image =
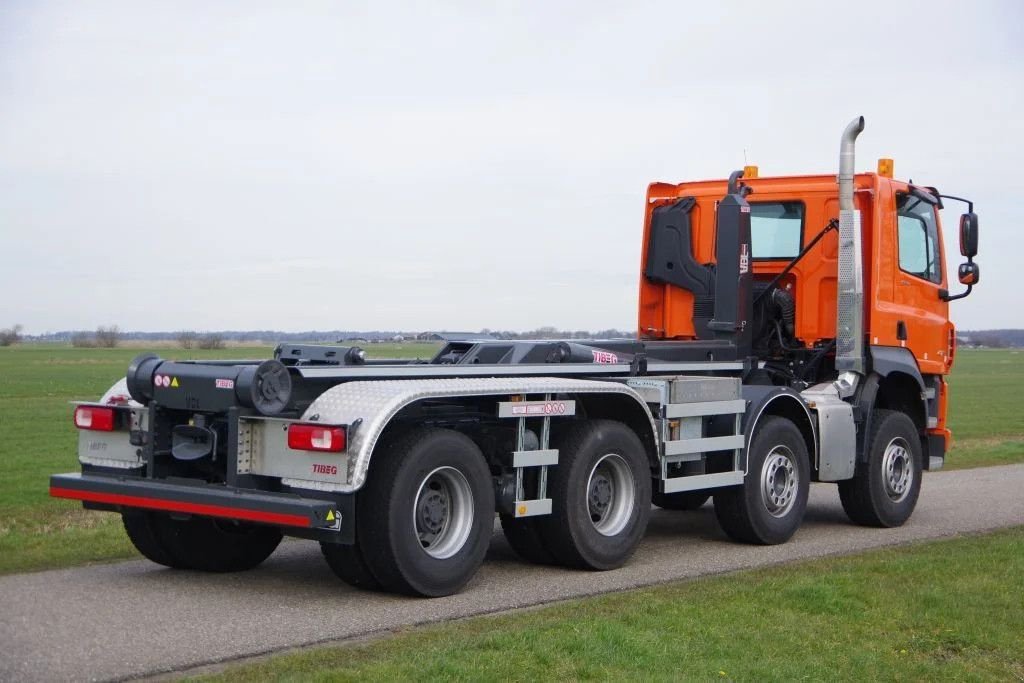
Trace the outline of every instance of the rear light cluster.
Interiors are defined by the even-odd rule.
[[[328,452],[343,452],[346,447],[346,429],[342,426],[329,426],[299,423],[288,425],[288,447],[293,450]]]
[[[115,428],[115,410],[112,408],[81,405],[75,408],[74,413],[74,424],[79,429],[97,431],[113,431]]]

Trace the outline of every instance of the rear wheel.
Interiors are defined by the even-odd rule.
[[[373,575],[366,564],[360,546],[356,544],[348,545],[328,543],[321,543],[321,551],[328,565],[334,574],[348,584],[354,587],[366,590],[379,590],[382,586]]]
[[[483,561],[493,528],[494,494],[490,471],[478,447],[465,435],[448,429],[419,429],[405,435],[374,455],[368,480],[358,499],[357,532],[364,561],[371,575],[387,590],[422,596],[444,596],[456,592],[470,580]]]
[[[867,463],[858,463],[858,470],[853,479],[839,482],[839,493],[844,510],[853,522],[866,526],[893,527],[903,525],[912,514],[919,496],[922,476],[922,453],[917,428],[907,414],[896,411],[879,409],[872,413],[872,426]]]
[[[503,533],[510,546],[519,556],[528,561],[539,564],[555,564],[556,560],[553,555],[548,549],[538,527],[539,517],[516,518],[511,515],[503,513],[500,517]]]
[[[163,542],[157,530],[157,524],[154,520],[155,513],[138,510],[127,510],[122,513],[122,521],[126,532],[133,545],[144,557],[155,563],[174,568],[184,568],[183,564],[174,558]]]
[[[660,508],[668,510],[685,511],[690,511],[698,509],[703,506],[711,496],[708,493],[698,492],[663,493],[655,491],[652,496],[652,501],[654,505]]]
[[[764,417],[757,427],[747,451],[748,473],[742,485],[723,489],[714,494],[715,513],[720,525],[728,536],[742,542],[761,544],[778,544],[787,541],[799,527],[805,512],[809,491],[810,466],[807,448],[799,428],[789,420],[776,416]]]
[[[591,420],[575,424],[556,437],[555,444],[559,451],[559,463],[549,471],[549,488],[553,509],[551,515],[537,518],[537,524],[547,548],[558,562],[567,566],[596,570],[619,568],[633,554],[645,531],[650,513],[651,475],[645,449],[636,434],[622,423],[609,420]]]
[[[179,520],[162,513],[143,511],[131,511],[122,514],[124,526],[135,547],[148,559],[170,567],[211,572],[231,572],[248,570],[257,566],[270,556],[282,539],[281,533],[274,528],[201,517]]]

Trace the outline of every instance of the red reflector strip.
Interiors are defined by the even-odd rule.
[[[75,426],[79,429],[98,431],[114,431],[115,413],[113,408],[80,405],[75,408],[73,417]]]
[[[295,423],[288,426],[288,448],[295,450],[315,451],[324,452],[342,452],[346,446],[346,435],[345,428],[340,426],[329,426]]]
[[[163,499],[50,487],[50,497],[62,498],[148,509],[194,514],[288,526],[313,527],[309,517],[303,515],[267,512],[252,509],[238,508],[207,504],[192,503]]]

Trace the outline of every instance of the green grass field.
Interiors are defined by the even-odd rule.
[[[521,681],[600,680],[897,681],[901,680],[1000,681],[1024,680],[1024,614],[1024,527],[993,534],[875,551],[857,556],[830,558],[573,601],[523,613],[474,619],[416,629],[361,645],[310,648],[247,665],[235,666],[205,680],[220,681],[278,680],[297,681],[430,680]]]
[[[0,460],[4,468],[0,483],[0,573],[51,567],[134,556],[115,515],[83,511],[77,503],[49,499],[47,492],[49,474],[77,470],[76,434],[70,420],[72,400],[95,400],[124,373],[130,359],[141,352],[142,348],[78,349],[61,346],[28,345],[0,348]],[[964,350],[960,352],[952,381],[950,421],[957,440],[947,467],[968,467],[1024,461],[1024,400],[1018,388],[1024,384],[1024,355],[1016,351]],[[232,348],[216,351],[186,351],[170,348],[157,349],[164,357],[187,358],[270,357],[270,347],[256,348]],[[430,357],[435,346],[419,344],[375,344],[365,347],[374,357]]]

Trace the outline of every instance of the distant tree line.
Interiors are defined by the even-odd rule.
[[[522,339],[612,339],[633,338],[637,335],[633,332],[610,328],[593,332],[585,330],[561,330],[552,326],[544,326],[532,330],[521,332],[492,330],[485,328],[481,330],[481,334],[489,334],[499,339],[509,340]]]
[[[82,331],[76,332],[71,335],[70,341],[72,345],[77,348],[115,348],[118,344],[121,337],[121,333],[118,326],[113,325],[109,326],[99,326],[94,333]]]
[[[958,331],[958,339],[961,346],[981,346],[991,348],[1007,348],[1024,347],[1024,329],[998,329],[994,330],[968,331]]]
[[[206,350],[213,349],[221,349],[225,347],[225,339],[222,333],[206,333],[201,335],[194,331],[184,330],[177,333],[176,338],[179,346],[184,349],[188,349],[197,348]]]
[[[22,325],[16,324],[11,327],[3,329],[0,329],[0,346],[10,346],[16,344],[21,341],[21,337]]]
[[[0,347],[13,345],[26,340],[70,343],[77,347],[112,348],[125,341],[175,341],[182,349],[222,349],[229,343],[255,342],[290,342],[335,343],[339,340],[358,340],[372,342],[410,341],[429,338],[430,333],[388,330],[360,331],[343,330],[288,332],[272,330],[224,331],[199,332],[192,330],[153,332],[124,332],[117,325],[100,326],[93,332],[73,330],[34,335],[24,335],[22,324],[0,329]],[[542,326],[528,331],[500,330],[485,328],[479,332],[502,340],[531,339],[614,339],[635,338],[635,331],[609,328],[596,331],[559,329],[554,326]],[[994,329],[990,330],[959,330],[957,336],[961,346],[979,346],[993,348],[1024,348],[1024,329]]]
[[[117,342],[148,341],[173,341],[183,348],[222,348],[225,344],[257,341],[270,342],[316,342],[333,343],[340,339],[360,339],[372,342],[390,342],[400,338],[410,342],[425,333],[414,331],[386,330],[361,331],[343,330],[284,332],[278,330],[212,331],[203,333],[193,330],[163,331],[153,332],[123,331],[114,326]],[[486,328],[480,331],[499,339],[587,339],[634,338],[636,332],[610,328],[594,332],[585,330],[561,330],[553,326],[544,326],[528,331],[494,330]],[[33,341],[64,342],[98,345],[97,338],[101,329],[96,332],[73,330],[58,331],[30,337]]]

